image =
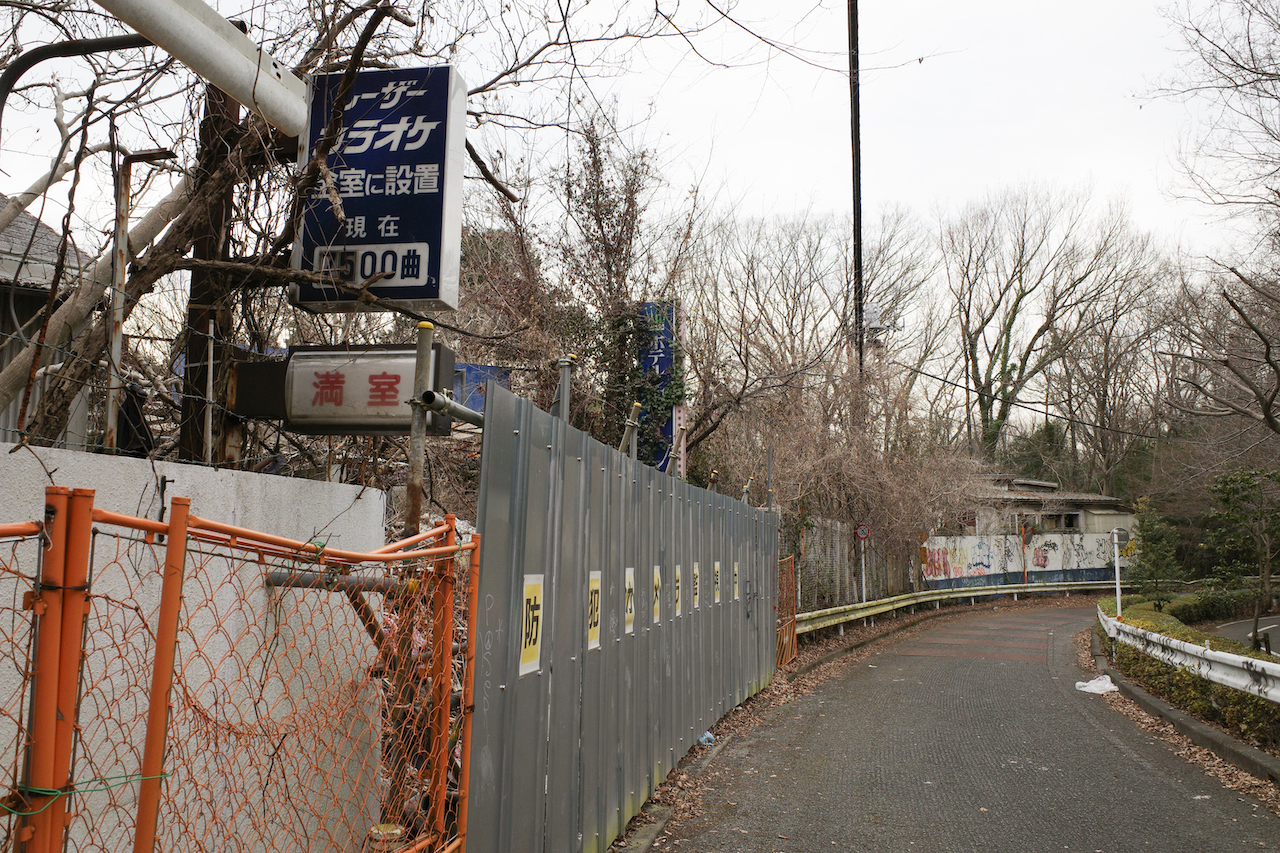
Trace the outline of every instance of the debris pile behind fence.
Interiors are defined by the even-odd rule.
[[[471,611],[478,564],[462,553],[479,545],[455,543],[451,521],[420,537],[367,554],[344,553],[188,516],[186,499],[176,498],[165,523],[92,509],[93,492],[51,489],[49,519],[0,548],[2,619],[0,745],[8,762],[0,841],[6,849],[50,853],[62,849],[62,814],[72,850],[360,851],[372,826],[391,819],[404,825],[403,840],[419,839],[418,850],[442,850],[455,838],[465,795],[464,729],[467,723]],[[78,736],[62,719],[78,722]]]

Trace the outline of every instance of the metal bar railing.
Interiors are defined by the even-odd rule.
[[[1098,617],[1109,637],[1137,649],[1147,655],[1172,666],[1187,670],[1211,682],[1246,692],[1272,702],[1280,703],[1280,662],[1272,662],[1214,650],[1138,628],[1106,615],[1099,608]]]
[[[890,597],[867,602],[840,606],[796,615],[796,634],[802,634],[927,603],[978,598],[992,596],[1062,592],[1066,593],[1079,592],[1108,591],[1114,586],[1112,581],[1092,582],[1032,583],[930,590]]]

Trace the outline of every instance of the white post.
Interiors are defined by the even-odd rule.
[[[865,545],[865,540],[860,537],[858,539],[860,559],[861,603],[865,604],[867,600],[866,583],[866,568]],[[865,627],[868,620],[864,618],[863,622]]]

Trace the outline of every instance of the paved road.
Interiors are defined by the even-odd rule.
[[[1219,624],[1213,632],[1222,636],[1237,640],[1246,646],[1250,644],[1253,631],[1253,618]],[[1280,619],[1274,615],[1263,616],[1259,621],[1258,635],[1269,634],[1272,644],[1272,654],[1280,657]]]
[[[671,838],[660,849],[800,853],[820,851],[968,851],[1026,853],[1037,851],[1158,851],[1166,853],[1280,849],[1280,821],[1256,801],[1228,790],[1113,710],[1099,697],[1077,691],[1073,635],[1093,622],[1092,608],[985,611],[939,625],[848,669],[805,698],[766,711],[764,721],[748,734],[733,738],[706,769],[711,784],[703,799],[703,816],[667,826]]]

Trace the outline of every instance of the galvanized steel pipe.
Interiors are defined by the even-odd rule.
[[[288,68],[281,65],[218,12],[200,0],[96,0],[103,8],[168,52],[195,72],[290,136],[298,136],[306,129],[308,112],[306,84]]]
[[[421,399],[424,406],[428,409],[481,428],[484,428],[484,414],[466,407],[438,392],[427,390],[422,395]]]

